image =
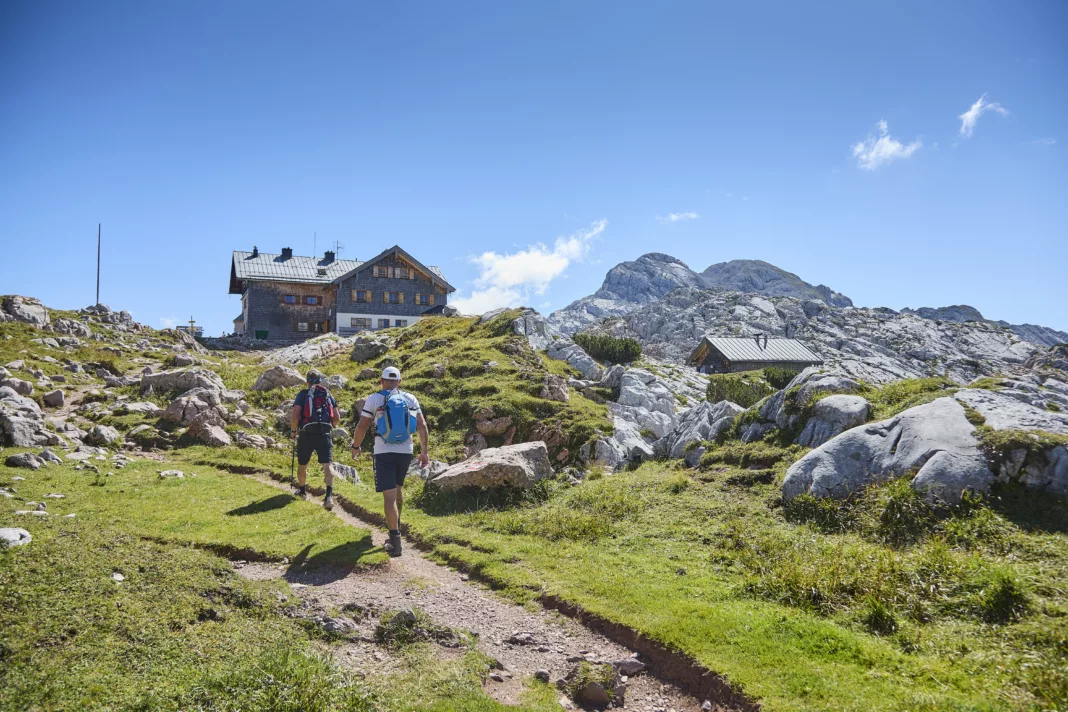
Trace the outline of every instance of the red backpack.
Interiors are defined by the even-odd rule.
[[[309,387],[304,403],[301,420],[301,430],[316,433],[330,433],[333,428],[333,421],[337,413],[327,389],[319,383]]]

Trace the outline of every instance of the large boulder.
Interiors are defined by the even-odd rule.
[[[244,431],[238,431],[235,438],[237,446],[241,448],[248,448],[262,450],[266,449],[267,445],[267,441],[264,437],[254,433],[247,433]]]
[[[221,391],[226,388],[220,376],[213,371],[200,367],[163,371],[156,373],[142,375],[140,380],[142,393],[151,388],[157,393],[165,393],[175,391],[188,391],[195,388],[206,388]]]
[[[677,426],[663,441],[663,446],[671,458],[682,458],[692,443],[715,439],[721,432],[730,426],[736,416],[743,412],[743,408],[729,401],[722,401],[715,403],[704,401],[682,415]]]
[[[550,358],[565,361],[582,374],[583,378],[592,381],[600,381],[605,371],[586,351],[569,339],[561,338],[549,344],[547,352]]]
[[[263,363],[269,365],[283,364],[296,365],[309,364],[319,360],[329,358],[349,348],[354,340],[340,337],[335,334],[326,334],[300,343],[270,352],[264,359]]]
[[[209,446],[220,447],[231,445],[232,439],[225,429],[225,422],[215,409],[205,411],[194,418],[189,427],[188,434],[197,440]]]
[[[528,488],[552,473],[548,452],[544,442],[536,441],[483,450],[470,459],[452,466],[439,474],[431,481],[441,490],[453,490],[465,487],[477,487],[486,488],[499,487]]]
[[[810,416],[802,431],[795,439],[795,443],[808,447],[817,447],[845,431],[863,424],[867,421],[871,413],[871,405],[864,397],[852,395],[832,395],[818,401],[813,405]]]
[[[22,468],[36,470],[43,466],[46,463],[33,453],[26,452],[7,456],[5,463],[6,467],[17,468]]]
[[[281,388],[305,385],[306,381],[305,377],[294,369],[290,367],[282,365],[276,365],[269,369],[259,376],[252,388],[254,391],[265,391]]]
[[[637,462],[653,458],[654,452],[652,445],[641,433],[637,425],[623,417],[613,416],[613,434],[609,436],[600,435],[581,447],[580,455],[587,461],[615,469],[632,462]]]
[[[379,358],[387,353],[389,349],[389,341],[385,336],[370,334],[360,334],[352,339],[352,350],[350,354],[350,360],[356,362],[364,362]]]
[[[611,390],[615,390],[620,388],[623,376],[626,371],[626,367],[620,364],[616,364],[609,367],[605,372],[597,386]]]
[[[31,396],[34,388],[32,383],[28,381],[16,378],[6,378],[0,381],[0,387],[6,386],[14,391],[18,394],[24,396]]]
[[[986,492],[994,478],[979,448],[974,425],[968,421],[963,406],[952,398],[946,397],[907,410],[890,419],[853,428],[832,439],[795,462],[788,470],[782,488],[783,498],[788,500],[805,493],[818,497],[843,498],[868,486],[917,470],[910,486],[925,493],[929,499],[954,504],[959,502],[963,490]]]
[[[83,439],[88,444],[102,446],[110,445],[119,441],[122,437],[114,427],[97,424],[92,427]]]
[[[532,309],[525,309],[518,318],[513,321],[513,329],[514,333],[525,337],[532,348],[536,350],[546,350],[555,338],[559,337],[557,333],[539,313]]]
[[[570,401],[570,393],[567,377],[547,374],[540,395],[541,398],[566,403]]]
[[[59,445],[62,441],[59,436],[46,427],[41,409],[36,402],[18,394],[11,388],[0,386],[0,443],[18,447],[31,447],[41,445]]]
[[[662,413],[674,419],[677,400],[672,391],[650,372],[634,368],[626,370],[620,380],[620,394],[616,402],[622,405],[643,408],[649,411]]]
[[[57,389],[56,390],[46,393],[43,398],[45,404],[50,407],[63,407],[65,400],[64,391]]]
[[[11,547],[24,545],[32,542],[32,536],[28,531],[22,528],[5,527],[0,529],[0,544],[6,547]]]
[[[183,424],[190,424],[198,416],[207,411],[215,411],[221,418],[226,412],[222,409],[220,391],[208,388],[195,388],[183,394],[171,402],[162,415],[162,419]]]
[[[14,296],[7,296],[2,299],[2,310],[12,320],[29,324],[37,328],[41,328],[49,325],[49,313],[39,300],[30,297]]]

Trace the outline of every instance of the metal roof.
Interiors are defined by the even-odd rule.
[[[444,287],[450,292],[456,291],[454,287],[450,284],[439,267],[425,265],[415,258],[409,253],[397,245],[394,245],[368,260],[360,263],[348,273],[341,275],[342,280],[346,279],[356,272],[371,266],[391,254],[395,253],[401,256],[418,268],[426,272],[431,272],[442,282]]]
[[[235,275],[238,280],[260,279],[265,280],[328,284],[364,263],[357,260],[344,260],[336,259],[328,262],[325,258],[295,256],[285,259],[279,254],[259,253],[254,257],[251,252],[233,251],[233,262]]]
[[[740,338],[736,337],[716,337],[704,336],[705,340],[731,362],[758,362],[765,361],[788,362],[822,363],[822,359],[797,340],[782,338],[768,338],[765,346],[762,336],[758,347],[756,336]]]

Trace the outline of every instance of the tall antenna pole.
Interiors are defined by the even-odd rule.
[[[317,253],[317,232],[313,232],[313,251],[312,255],[313,257],[318,254]]]
[[[101,224],[98,222],[98,247],[97,264],[96,287],[96,298],[95,305],[100,303],[99,295],[100,277],[100,267],[101,245]]]

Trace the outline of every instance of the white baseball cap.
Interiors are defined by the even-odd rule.
[[[386,380],[401,380],[401,375],[399,369],[390,365],[383,370],[381,375],[381,379]]]

